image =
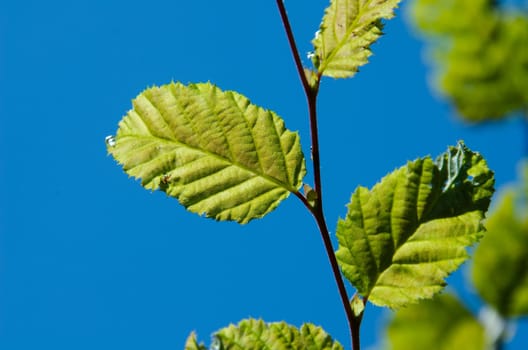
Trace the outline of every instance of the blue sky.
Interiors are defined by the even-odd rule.
[[[244,226],[231,223],[218,223],[187,212],[175,201],[160,193],[149,193],[125,174],[106,153],[104,137],[116,132],[118,120],[131,108],[130,100],[148,86],[176,81],[185,83],[211,81],[225,90],[237,90],[257,104],[278,112],[290,130],[299,130],[305,153],[309,155],[309,131],[304,98],[274,1],[105,1],[75,2],[62,0],[38,1],[2,1],[0,13],[0,348],[10,350],[43,349],[181,349],[189,332],[196,329],[200,338],[208,342],[210,332],[250,316],[299,325],[304,322],[318,323],[344,344],[349,344],[346,323],[321,240],[313,220],[298,200],[292,196],[267,217]],[[480,151],[496,172],[498,186],[514,180],[523,149],[521,124],[518,118],[473,129],[458,120],[448,103],[432,93],[428,83],[430,72],[424,60],[423,44],[406,24],[404,11],[398,10],[398,17],[387,24],[384,37],[373,47],[374,56],[353,80],[323,80],[319,108],[323,184],[327,220],[333,232],[337,218],[345,215],[348,198],[357,185],[371,186],[388,172],[416,157],[439,154],[462,138],[470,148]],[[306,54],[328,1],[286,1],[300,50]],[[382,343],[380,335],[390,313],[369,306],[362,329],[364,348]],[[459,292],[476,311],[480,303],[470,290]],[[455,287],[465,287],[464,268],[451,279]],[[520,334],[510,348],[517,348],[528,339]],[[526,321],[517,331],[527,333]]]

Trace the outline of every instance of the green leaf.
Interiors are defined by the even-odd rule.
[[[324,15],[320,28],[312,42],[315,49],[312,60],[319,74],[335,78],[344,78],[353,76],[358,70],[358,68],[368,62],[368,58],[371,54],[370,45],[376,41],[382,33],[382,19],[391,19],[394,15],[394,10],[401,0],[362,0],[358,1],[332,0]]]
[[[473,282],[480,296],[504,318],[528,316],[528,207],[527,203],[528,197],[519,198],[518,194],[523,194],[521,185],[519,189],[513,188],[504,190],[495,210],[486,222],[488,232],[475,252],[472,271]],[[528,177],[526,181],[528,185]]]
[[[409,9],[415,25],[421,30],[427,34],[432,35],[464,35],[472,31],[478,32],[486,29],[484,26],[493,20],[494,15],[493,11],[492,4],[489,0],[414,0]]]
[[[501,119],[513,112],[522,110],[528,103],[528,30],[528,18],[509,18],[505,17],[496,23],[486,36],[491,38],[486,41],[482,39],[482,34],[478,32],[456,39],[453,44],[453,49],[445,55],[445,67],[442,74],[439,78],[439,87],[451,98],[460,114],[467,120],[477,122],[492,119]],[[468,52],[467,47],[476,43],[481,43],[476,49]]]
[[[503,9],[497,2],[486,0],[462,0],[456,1],[434,0],[415,0],[412,7],[412,17],[417,25],[426,35],[436,72],[436,87],[453,102],[461,117],[471,122],[506,118],[514,112],[524,110],[528,104],[528,17],[524,11],[512,11],[512,7]]]
[[[207,350],[207,348],[201,343],[199,344],[196,339],[196,335],[193,331],[189,336],[186,342],[184,350]]]
[[[450,350],[454,349],[475,350],[486,350],[486,340],[484,328],[472,314],[453,296],[449,294],[444,294],[436,296],[433,300],[429,300],[401,309],[396,312],[387,329],[389,343],[392,350]]]
[[[389,174],[370,190],[360,187],[353,193],[346,218],[339,220],[337,228],[338,248],[336,255],[344,275],[357,289],[362,296],[377,305],[398,308],[425,298],[430,298],[445,286],[444,278],[459,267],[469,257],[465,249],[479,240],[484,230],[481,222],[488,207],[493,190],[494,179],[483,158],[466,147],[462,142],[451,148],[434,162],[430,157],[415,160]]]
[[[309,324],[303,324],[300,329],[282,322],[266,323],[261,320],[247,319],[242,321],[237,325],[231,325],[219,331],[214,334],[214,340],[212,348],[222,350],[241,349],[239,350],[252,349],[296,350],[342,350],[343,348],[340,344],[332,339],[322,328]]]
[[[133,102],[133,108],[120,122],[116,137],[107,142],[109,153],[120,163],[128,174],[141,179],[141,184],[147,189],[154,190],[159,189],[176,198],[190,211],[220,220],[232,220],[242,223],[261,217],[270,212],[291,192],[295,192],[300,188],[305,171],[305,165],[298,134],[286,129],[282,120],[274,113],[254,105],[245,97],[235,92],[221,90],[210,83],[183,85],[178,82],[158,87],[152,87],[141,93]]]

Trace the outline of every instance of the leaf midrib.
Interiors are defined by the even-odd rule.
[[[248,123],[246,116],[246,112],[247,108],[243,109],[233,92],[229,91],[221,91],[217,88],[213,86],[206,86],[212,88],[209,92],[214,97],[215,101],[220,93],[220,99],[223,98],[230,101],[232,106],[236,107],[246,126],[251,136],[256,154],[260,170],[264,173],[264,169],[257,145],[255,142],[256,138],[253,128]],[[275,125],[275,117],[272,112],[268,111],[264,111],[269,113],[274,125],[273,130],[278,139],[285,172],[285,179],[290,180],[290,172],[287,166],[288,162],[287,157],[283,148],[281,136],[277,131]],[[221,130],[230,156],[234,158],[235,154],[232,148],[232,143],[225,131],[224,126],[217,117],[218,126]],[[194,127],[193,121],[188,114],[182,112],[183,117],[187,120],[194,133],[197,133]],[[216,111],[214,102],[210,99],[205,99],[205,102],[211,111]],[[227,162],[246,170],[249,168],[232,161],[233,162]],[[178,97],[174,94],[174,89],[169,89],[169,93],[173,96],[176,101],[179,101]],[[157,109],[156,104],[147,96],[145,96],[147,100],[153,107]],[[248,104],[248,106],[251,106],[251,102],[243,96],[241,96]],[[193,85],[199,92],[202,85]],[[161,117],[166,121],[164,114],[160,112]],[[255,106],[258,114],[260,107]],[[269,180],[267,176],[260,176],[262,177]],[[219,114],[215,112],[215,116],[219,117]],[[287,191],[294,192],[287,188],[286,188]],[[173,134],[176,140],[177,135]],[[185,111],[184,107],[181,111]],[[253,170],[251,173],[255,173]]]
[[[350,26],[350,29],[346,33],[343,40],[339,41],[330,54],[327,59],[322,59],[323,64],[321,66],[322,69],[319,69],[319,73],[323,73],[326,69],[333,59],[341,49],[346,44],[347,40],[354,30],[355,30],[358,23],[359,19],[364,14],[363,9],[368,7],[373,0],[368,0],[364,6],[360,7],[359,6],[360,10]],[[336,6],[336,13],[337,11],[337,4]],[[324,33],[323,36],[324,41]],[[336,17],[336,15],[333,16]]]
[[[180,141],[168,139],[151,135],[124,135],[123,138],[129,137],[139,139],[145,139],[149,140],[152,139],[158,142],[163,142],[166,144],[175,144],[179,147],[190,149],[198,153],[201,153],[229,164],[237,167],[264,179],[275,184],[279,187],[283,188],[288,191],[295,194],[298,190],[288,184],[286,184],[272,176],[265,174],[261,174],[257,172],[253,169],[247,167],[237,162],[232,161],[209,151],[204,150],[193,146],[188,145]],[[134,167],[135,168],[143,165],[146,163],[142,163]],[[151,161],[155,159],[154,157]]]
[[[394,236],[393,232],[390,233],[393,243],[394,250],[392,255],[390,264],[382,270],[379,270],[370,290],[366,295],[370,295],[377,286],[381,276],[394,265],[415,265],[427,263],[428,262],[408,263],[398,263],[394,262],[394,258],[400,249],[411,240],[421,226],[435,219],[436,218],[430,218],[429,215],[424,215],[432,211],[434,205],[429,207],[427,211],[422,214],[421,218],[417,218],[416,224],[413,228],[411,233],[399,246],[394,240]],[[390,226],[392,227],[392,220],[395,204],[394,199],[391,204],[389,219],[391,222]],[[420,179],[423,178],[424,164],[428,158],[423,158],[420,170]],[[419,193],[417,193],[415,200],[413,204],[413,208],[417,208],[418,206]],[[372,257],[371,245],[367,234],[367,240],[369,247],[369,251]],[[395,189],[400,185],[400,180],[398,176],[398,180]],[[364,217],[363,210],[363,206],[360,206],[361,210],[362,218]],[[434,204],[436,204],[440,196],[436,196]],[[419,187],[422,181],[417,181]],[[428,239],[424,241],[429,241],[432,239]],[[452,258],[445,260],[453,260]],[[431,262],[436,263],[437,261]]]

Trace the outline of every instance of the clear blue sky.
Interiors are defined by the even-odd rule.
[[[0,348],[8,350],[51,349],[182,349],[186,336],[194,329],[208,343],[211,332],[251,315],[270,321],[284,320],[296,326],[309,321],[320,325],[348,347],[346,322],[318,231],[312,219],[298,200],[292,196],[267,217],[244,226],[231,223],[218,223],[187,212],[175,201],[160,193],[149,193],[124,173],[106,153],[104,137],[116,132],[118,120],[131,108],[131,99],[148,86],[176,81],[184,83],[210,81],[224,89],[237,90],[257,104],[275,111],[285,119],[287,128],[300,131],[305,153],[309,154],[309,133],[305,102],[274,1],[120,1],[5,1],[0,4]],[[319,103],[322,163],[327,220],[334,231],[336,219],[345,215],[350,194],[358,184],[371,186],[391,170],[418,156],[439,154],[460,139],[485,156],[496,173],[499,185],[514,180],[522,149],[522,134],[518,120],[473,129],[458,121],[450,106],[430,92],[422,42],[411,32],[400,9],[398,17],[387,24],[384,37],[373,47],[375,54],[357,76],[350,80],[323,80]],[[306,54],[328,1],[299,1],[286,2],[300,50]],[[369,306],[362,330],[364,348],[378,344],[389,313]],[[461,292],[473,309],[478,309],[479,301],[469,291]],[[457,288],[463,286],[464,269],[451,279]],[[527,340],[519,335],[514,349]],[[526,322],[517,331],[527,333]]]

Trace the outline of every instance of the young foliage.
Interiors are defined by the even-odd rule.
[[[488,231],[475,253],[472,271],[473,282],[480,296],[504,318],[510,318],[528,315],[528,204],[528,197],[521,198],[523,193],[521,188],[517,189],[508,189],[503,192],[501,200],[486,223]],[[528,186],[528,177],[525,177],[525,186]]]
[[[361,295],[377,305],[398,308],[425,298],[430,298],[445,286],[444,278],[459,267],[469,257],[465,249],[479,240],[484,230],[482,222],[493,191],[494,177],[481,156],[460,143],[433,161],[430,157],[415,160],[388,175],[370,190],[360,187],[353,193],[346,218],[339,220],[337,230],[339,245],[336,255],[344,275],[356,288]]]
[[[472,314],[461,304],[457,298],[450,294],[441,294],[430,300],[424,301],[419,304],[410,306],[397,311],[387,330],[390,349],[395,350],[450,350],[454,349],[475,350],[481,350],[485,349],[486,340],[484,328]]]
[[[175,198],[190,211],[220,220],[232,220],[243,224],[267,214],[291,193],[295,194],[314,217],[321,233],[349,325],[353,349],[359,350],[359,331],[366,300],[382,306],[400,307],[434,295],[445,286],[444,278],[467,259],[466,248],[478,241],[483,231],[482,222],[493,191],[493,175],[480,155],[471,151],[462,143],[450,148],[435,161],[428,157],[414,161],[388,175],[371,190],[360,187],[354,192],[346,218],[338,222],[337,235],[340,246],[335,254],[323,212],[316,101],[322,75],[337,78],[352,77],[371,54],[370,46],[381,35],[382,19],[391,18],[400,0],[331,0],[313,44],[315,50],[312,58],[316,71],[307,70],[302,65],[282,0],[276,0],[307,98],[312,141],[313,186],[304,184],[304,195],[299,192],[306,170],[298,134],[287,130],[282,119],[272,112],[251,104],[249,100],[236,92],[224,91],[209,83],[184,85],[175,83],[147,89],[133,100],[133,108],[120,122],[116,136],[107,138],[107,149],[129,175],[139,179],[146,189],[162,191]],[[261,320],[247,319],[216,332],[210,349],[342,349],[341,345],[320,328],[306,323],[298,329],[285,323],[266,323]],[[360,293],[350,300],[339,268]],[[192,332],[185,345],[185,350],[205,350]]]
[[[441,91],[450,98],[463,118],[472,122],[503,118],[513,112],[525,109],[528,105],[528,16],[519,12],[515,13],[500,8],[496,1],[482,0],[415,0],[412,10],[413,17],[419,29],[425,32],[433,44],[432,49],[437,67],[437,82]]]
[[[320,28],[312,42],[315,50],[312,59],[314,66],[319,74],[335,78],[345,78],[353,76],[358,70],[358,68],[368,62],[368,58],[372,53],[369,47],[382,35],[382,19],[391,19],[394,15],[394,10],[401,0],[358,0],[354,1],[338,0],[332,0],[324,15]]]
[[[231,325],[215,333],[213,342],[211,349],[219,350],[242,349],[306,350],[304,349],[319,350],[341,350],[344,348],[340,344],[332,339],[323,329],[312,324],[303,324],[300,329],[282,322],[266,323],[261,320],[251,319],[247,319],[242,321],[237,325]],[[188,338],[185,350],[201,350],[206,348],[199,344],[198,346],[193,332]]]
[[[207,350],[207,348],[202,344],[204,343],[198,343],[197,338],[196,340],[196,335],[193,331],[189,336],[185,344],[185,346],[184,350]]]
[[[133,100],[133,108],[120,122],[116,137],[108,143],[108,151],[123,167],[128,174],[141,179],[141,184],[147,189],[154,190],[159,189],[176,198],[190,211],[220,220],[232,220],[242,223],[261,217],[273,210],[291,192],[295,192],[300,188],[305,171],[304,160],[298,134],[286,129],[282,120],[274,113],[254,105],[244,96],[232,91],[223,92],[217,87],[208,83],[185,86],[179,83],[172,83],[167,85],[147,89]]]

